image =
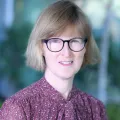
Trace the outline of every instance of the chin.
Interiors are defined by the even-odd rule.
[[[61,74],[63,75],[58,75],[60,78],[68,80],[66,79],[69,79],[74,78],[75,74]]]

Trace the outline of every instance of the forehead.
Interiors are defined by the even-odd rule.
[[[59,37],[63,39],[68,39],[78,37],[82,37],[83,36],[79,30],[76,25],[68,25],[65,29],[60,32],[59,32],[55,35],[51,37]]]

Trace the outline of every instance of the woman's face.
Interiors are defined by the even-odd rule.
[[[85,47],[82,51],[78,52],[75,52],[70,50],[67,42],[66,41],[62,50],[58,52],[52,52],[49,50],[48,49],[45,43],[44,42],[43,49],[43,53],[45,58],[46,64],[46,68],[45,73],[46,71],[49,72],[51,74],[52,74],[62,79],[68,79],[74,77],[74,76],[79,70],[80,69],[83,62],[85,51],[86,53],[86,51]],[[69,26],[58,36],[52,36],[55,37],[65,40],[69,40],[76,37],[82,37],[79,32],[74,25],[74,28],[73,26]]]

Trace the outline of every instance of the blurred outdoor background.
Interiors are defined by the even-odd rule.
[[[88,93],[101,100],[105,104],[109,118],[109,120],[120,120],[120,0],[70,0],[77,4],[85,12],[89,19],[93,29],[93,33],[96,41],[100,49],[102,62],[99,65],[89,66],[83,69],[76,75],[75,80],[75,84],[82,90]],[[19,90],[29,85],[38,80],[42,77],[43,73],[34,70],[30,68],[25,65],[25,59],[24,55],[30,33],[35,22],[38,16],[43,9],[56,0],[0,0],[0,107],[5,99],[12,95]]]

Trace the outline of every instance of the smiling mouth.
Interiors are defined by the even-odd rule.
[[[60,61],[59,63],[64,66],[71,66],[73,63],[73,61]]]

